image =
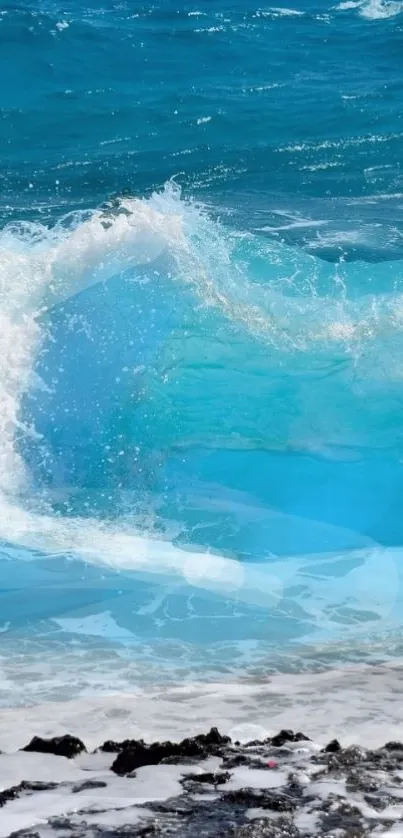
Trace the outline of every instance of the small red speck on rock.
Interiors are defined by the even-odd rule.
[[[267,763],[267,767],[273,769],[278,767],[278,765],[276,761],[274,760],[269,760]]]

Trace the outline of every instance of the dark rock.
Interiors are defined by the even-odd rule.
[[[398,748],[387,749],[385,746],[375,751],[367,751],[363,756],[363,761],[367,768],[382,770],[389,772],[393,772],[397,770],[401,770],[402,766],[403,751]]]
[[[402,742],[394,741],[389,741],[391,742],[387,742],[384,746],[384,749],[395,752],[401,752],[403,756],[403,744]]]
[[[186,765],[191,765],[198,766],[200,761],[200,756],[196,755],[192,756],[189,755],[185,757],[177,754],[172,754],[172,755],[165,757],[161,760],[161,764],[172,765],[176,765],[182,763],[186,763]]]
[[[16,787],[11,787],[0,792],[0,807],[2,807],[8,802],[18,797],[21,791],[21,786],[14,786]]]
[[[346,779],[346,787],[347,791],[355,793],[358,792],[370,793],[378,791],[379,781],[376,777],[372,776],[359,768],[358,770],[354,769],[349,772]]]
[[[259,808],[266,809],[278,812],[290,812],[295,809],[296,803],[292,796],[275,789],[265,789],[261,790],[249,788],[241,789],[222,793],[222,799],[227,803],[248,808]]]
[[[134,825],[129,823],[127,826],[93,826],[91,829],[84,824],[76,825],[69,816],[50,818],[49,824],[50,828],[49,832],[51,836],[57,836],[62,835],[66,838],[148,838],[155,835],[161,836],[161,834],[157,824],[151,823]],[[29,830],[12,834],[9,838],[42,838],[38,832]]]
[[[274,747],[280,747],[288,742],[309,741],[309,737],[300,732],[295,733],[291,730],[281,730],[279,733],[267,741]]]
[[[219,771],[215,772],[208,772],[197,774],[189,774],[183,779],[183,783],[191,782],[200,783],[210,784],[215,786],[225,784],[231,777],[231,772],[226,772]]]
[[[10,801],[22,796],[24,793],[28,794],[43,791],[47,791],[55,789],[58,784],[56,783],[48,783],[24,781],[17,785],[4,790],[0,792],[0,808]]]
[[[40,737],[34,737],[29,744],[25,746],[22,750],[26,752],[35,752],[58,755],[71,759],[86,749],[83,743],[80,739],[69,735],[59,737],[55,737],[50,739],[44,739]]]
[[[89,779],[75,786],[73,786],[72,791],[74,793],[79,793],[83,791],[94,789],[107,788],[107,783],[103,781]]]
[[[307,801],[310,796],[306,789],[301,784],[296,776],[291,773],[289,776],[288,784],[285,789],[285,793],[289,795],[292,799],[297,800],[301,800],[304,796]]]
[[[46,830],[50,838],[202,838],[308,838],[312,831],[322,838],[370,838],[389,829],[393,808],[385,814],[386,809],[394,804],[398,823],[403,785],[402,774],[403,744],[393,742],[373,751],[358,747],[342,748],[337,740],[332,741],[319,753],[290,748],[289,744],[306,740],[305,735],[284,729],[272,739],[237,746],[213,728],[208,734],[184,739],[181,743],[159,742],[147,744],[142,740],[107,741],[101,750],[115,754],[114,769],[118,774],[133,773],[140,765],[175,762],[192,764],[188,774],[181,779],[182,787],[174,797],[149,801],[146,813],[137,821],[137,807],[140,803],[131,780],[124,781],[134,792],[133,803],[115,823],[104,776],[97,771],[84,773],[83,780],[61,783],[62,792],[76,793],[74,813],[47,819]],[[23,783],[0,793],[0,807],[21,796],[56,788],[58,784]],[[79,793],[99,788],[100,810],[112,813],[105,824],[85,821],[91,811]],[[242,766],[245,788],[233,789],[226,784],[236,766]],[[220,768],[214,771],[206,771],[200,761],[209,755],[220,756]],[[261,788],[248,787],[248,768],[261,769]],[[9,838],[41,838],[33,827],[16,832]],[[281,770],[276,774],[280,784],[278,788],[266,787],[276,766]],[[262,809],[261,816],[249,821],[249,809]],[[49,745],[56,740],[38,740],[45,743],[47,753],[56,753]],[[45,751],[33,742],[26,749]],[[209,792],[213,787],[217,792],[212,801]]]
[[[227,770],[232,769],[241,765],[250,768],[255,768],[263,770],[267,769],[267,758],[260,757],[259,755],[239,754],[230,754],[229,756],[225,756],[222,761],[222,767]]]
[[[157,830],[156,824],[149,824],[142,827],[142,826],[138,827],[136,831],[136,838],[148,838],[155,835]]]
[[[333,753],[338,752],[341,750],[341,746],[338,740],[336,739],[332,739],[326,746],[323,750],[324,753]]]
[[[328,769],[339,769],[339,770],[365,762],[365,752],[361,749],[355,746],[352,746],[347,748],[336,751],[332,751],[328,752],[322,751],[312,757],[312,761],[318,763],[323,763],[327,764]]]
[[[233,828],[231,830],[221,834],[220,838],[299,838],[300,832],[291,821],[285,818],[281,818],[273,822],[266,820],[268,819],[256,820],[249,824]]]
[[[364,797],[365,802],[374,809],[380,812],[388,806],[390,801],[386,799],[382,799],[381,795],[369,794],[365,794]]]
[[[118,742],[113,740],[109,740],[105,742],[100,746],[99,751],[110,753],[119,753],[124,750],[138,747],[140,745],[146,747],[146,743],[143,739],[137,740],[129,740],[128,739]]]
[[[112,765],[112,770],[119,775],[124,775],[132,772],[143,765],[154,765],[168,759],[172,761],[174,757],[179,761],[184,759],[196,757],[200,759],[209,755],[222,755],[224,747],[230,743],[229,737],[222,736],[215,727],[208,733],[185,739],[179,743],[165,742],[146,745],[143,740],[133,740],[120,752]]]
[[[345,802],[341,802],[337,807],[323,815],[321,819],[321,826],[323,833],[338,831],[342,830],[349,835],[359,836],[365,834],[363,831],[364,821],[363,817],[359,809]]]
[[[236,767],[240,765],[249,765],[252,759],[248,755],[242,754],[234,754],[223,758],[223,765],[227,768],[232,768]]]

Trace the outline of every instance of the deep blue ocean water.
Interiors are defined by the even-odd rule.
[[[351,0],[337,4],[300,0],[276,8],[242,0],[190,2],[44,2],[3,4],[0,13],[1,142],[0,327],[0,619],[1,701],[20,701],[29,680],[32,696],[61,697],[117,686],[131,686],[137,679],[197,677],[258,668],[260,672],[398,653],[401,647],[403,546],[403,175],[403,3],[396,0]]]

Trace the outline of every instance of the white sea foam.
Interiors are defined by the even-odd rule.
[[[356,10],[362,18],[370,20],[377,20],[386,19],[397,16],[403,12],[403,2],[400,0],[343,0],[337,7],[338,10],[343,11]]]
[[[302,790],[294,822],[304,835],[321,835],[324,813],[333,812],[339,803],[353,806],[365,820],[369,834],[398,837],[403,808],[401,804],[401,770],[386,775],[375,762],[365,764],[366,780],[379,782],[381,793],[390,795],[392,802],[380,811],[362,791],[350,788],[343,770],[336,768],[324,774],[322,765],[310,760],[336,732],[343,745],[353,743],[375,747],[394,737],[395,731],[378,717],[368,737],[367,720],[372,711],[371,687],[378,700],[387,696],[386,713],[399,704],[401,667],[387,673],[387,668],[368,670],[361,668],[336,671],[324,679],[323,675],[295,676],[291,679],[262,679],[261,683],[230,683],[183,686],[146,695],[112,696],[101,701],[77,702],[35,708],[35,717],[31,710],[0,712],[0,746],[12,750],[35,734],[47,736],[73,732],[81,736],[90,749],[106,740],[144,736],[148,741],[168,737],[175,741],[192,732],[200,732],[212,724],[229,733],[233,741],[250,742],[250,737],[262,740],[290,724],[316,737],[316,741],[288,743],[286,750],[275,754],[275,770],[266,770],[265,760],[274,753],[269,744],[248,751],[260,767],[243,765],[232,767],[224,786],[215,794],[207,784],[203,793],[186,793],[186,803],[218,801],[223,791],[255,790],[259,803],[259,792],[289,788],[290,771]],[[23,789],[3,805],[0,826],[0,838],[7,838],[20,829],[34,830],[41,838],[50,838],[63,828],[87,834],[94,827],[129,828],[156,816],[152,803],[174,799],[185,791],[182,782],[186,776],[216,772],[225,767],[220,757],[211,757],[194,764],[163,764],[139,767],[132,775],[120,777],[110,770],[116,754],[106,752],[82,753],[72,760],[47,754],[19,752],[0,754],[0,789],[24,781],[56,784],[46,789]],[[282,813],[256,807],[245,811],[246,819],[269,818],[276,820]],[[265,724],[238,722],[238,716],[254,718],[258,713]],[[158,820],[177,811],[177,802],[172,813],[169,804],[158,812]],[[355,694],[357,679],[365,681],[366,693]],[[389,714],[389,725],[398,721]],[[333,717],[330,723],[329,710],[332,702]]]
[[[262,794],[270,795],[270,789],[289,790],[290,771],[293,781],[301,786],[297,810],[293,816],[294,825],[305,835],[321,835],[324,816],[337,811],[338,807],[347,805],[359,813],[370,835],[398,837],[403,808],[400,802],[400,772],[396,770],[387,777],[384,771],[377,770],[377,762],[366,764],[365,780],[379,785],[380,794],[389,796],[394,802],[378,810],[360,788],[356,792],[349,787],[348,778],[330,764],[328,775],[323,776],[322,766],[310,761],[310,755],[315,752],[314,743],[303,743],[311,747],[280,750],[277,768],[273,771],[264,767],[265,754],[272,755],[272,748],[268,744],[247,751],[263,768],[242,765],[231,769],[224,785],[214,793],[208,783],[198,794],[187,790],[183,780],[200,773],[215,772],[227,767],[220,757],[214,757],[190,764],[143,766],[127,777],[118,777],[110,768],[116,754],[109,753],[79,755],[66,769],[67,760],[41,754],[28,755],[24,753],[0,756],[0,776],[12,759],[19,768],[18,776],[31,780],[32,761],[26,757],[33,756],[39,774],[52,784],[48,789],[28,788],[17,790],[17,795],[4,803],[0,825],[0,838],[7,838],[22,829],[44,838],[66,833],[92,834],[93,829],[131,830],[137,826],[147,826],[157,818],[159,824],[174,823],[178,814],[178,801],[171,799],[181,795],[187,817],[195,815],[198,824],[208,804],[214,803],[215,814],[221,825],[227,811],[227,798],[220,801],[222,792],[232,795],[240,789],[263,806],[245,809],[244,816],[249,821],[265,818],[283,823],[284,813],[265,808],[268,802]],[[167,802],[156,811],[153,803]],[[201,809],[197,806],[192,810],[194,801],[202,803]],[[239,814],[234,810],[232,818]]]
[[[172,765],[144,766],[137,770],[135,778],[119,778],[108,770],[111,764],[111,753],[101,769],[79,758],[71,762],[62,757],[35,753],[0,754],[0,788],[8,788],[22,781],[64,784],[55,789],[44,790],[9,802],[3,811],[0,826],[0,838],[5,838],[20,829],[45,826],[49,819],[69,814],[84,823],[117,826],[119,822],[133,824],[150,813],[144,807],[147,803],[176,796],[182,791],[179,779],[190,770],[186,766]],[[73,790],[90,779],[103,785],[101,793],[97,788],[81,791],[79,798]],[[76,815],[78,807],[83,814]]]
[[[324,744],[335,735],[345,745],[362,743],[369,747],[377,747],[395,738],[403,723],[401,700],[403,666],[401,661],[376,666],[348,665],[321,673],[284,674],[270,675],[261,672],[236,680],[185,683],[180,685],[143,688],[139,685],[135,691],[94,698],[0,710],[0,749],[10,752],[23,746],[34,735],[51,736],[69,733],[79,736],[91,747],[96,747],[106,739],[122,739],[122,729],[125,737],[144,737],[148,742],[167,737],[176,741],[185,736],[203,731],[213,724],[236,740],[244,741],[273,735],[283,728],[301,729],[315,741]]]
[[[270,11],[281,16],[292,17],[296,16],[298,17],[304,15],[303,11],[291,8],[279,7],[271,7]]]

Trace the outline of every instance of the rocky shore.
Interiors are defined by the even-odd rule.
[[[0,837],[6,838],[149,838],[176,836],[180,838],[297,838],[314,835],[330,838],[401,838],[403,834],[403,742],[389,742],[375,751],[356,746],[344,748],[335,739],[322,748],[302,733],[284,729],[269,739],[240,744],[212,729],[207,733],[174,742],[146,743],[142,740],[107,741],[91,754],[83,742],[72,735],[47,739],[36,737],[19,752],[0,755]]]

